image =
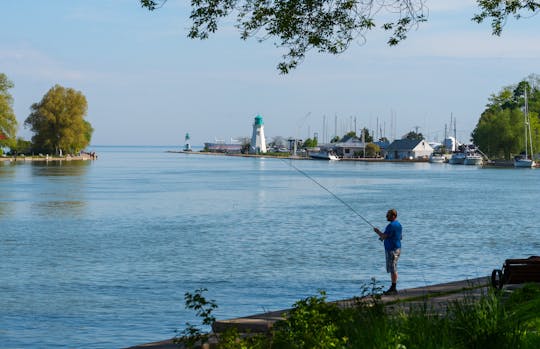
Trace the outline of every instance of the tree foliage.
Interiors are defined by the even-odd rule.
[[[373,142],[373,137],[374,136],[370,135],[369,131],[365,126],[361,131],[360,137],[362,140],[362,136],[364,141],[364,142],[369,143],[369,142]]]
[[[307,53],[313,49],[322,53],[339,54],[347,50],[352,42],[365,42],[367,33],[378,26],[389,33],[388,44],[392,47],[407,38],[407,34],[421,23],[427,21],[428,9],[424,0],[243,0],[191,0],[191,26],[188,38],[206,39],[218,30],[219,21],[232,15],[236,15],[236,26],[243,41],[254,36],[261,42],[272,38],[277,47],[284,48],[287,52],[282,56],[283,60],[278,65],[278,69],[281,73],[286,74],[304,60]],[[479,23],[490,18],[493,35],[500,35],[508,17],[520,18],[537,13],[540,8],[540,2],[531,0],[476,0],[480,12],[471,19]],[[139,0],[142,7],[152,11],[162,7],[168,0]]]
[[[387,44],[394,46],[407,37],[408,32],[426,20],[425,0],[312,0],[308,1],[302,0],[191,0],[192,8],[190,18],[192,23],[188,36],[195,39],[206,39],[218,30],[219,21],[231,15],[236,15],[236,26],[243,41],[255,36],[260,42],[272,38],[276,46],[287,50],[278,66],[280,73],[286,74],[304,60],[307,52],[314,49],[322,53],[339,54],[343,52],[355,41],[365,42],[367,32],[377,27],[376,17],[380,18],[379,27],[390,33]],[[140,0],[141,6],[152,11],[162,6],[168,0]]]
[[[316,147],[318,144],[318,140],[315,138],[307,138],[303,143],[303,147],[308,148]]]
[[[13,108],[13,98],[9,92],[14,86],[13,82],[9,80],[5,74],[0,73],[0,147],[6,146],[11,147],[16,144],[16,136],[18,127],[18,123]]]
[[[423,140],[424,138],[423,134],[421,132],[411,131],[410,131],[402,137],[402,139],[417,140]]]
[[[480,23],[487,19],[491,19],[492,34],[495,35],[500,36],[505,25],[509,17],[513,17],[516,19],[520,19],[527,15],[531,15],[537,13],[540,9],[540,1],[524,0],[476,0],[481,11],[473,17],[473,20]]]
[[[374,158],[380,156],[380,152],[381,150],[379,146],[374,143],[367,143],[365,147],[365,153],[366,157],[370,158]]]
[[[34,134],[32,138],[33,148],[36,151],[58,154],[62,152],[76,153],[83,149],[90,144],[93,129],[88,121],[84,119],[87,112],[87,102],[85,97],[82,93],[71,88],[65,88],[59,85],[56,85],[47,92],[39,103],[34,103],[31,107],[31,113],[25,121],[25,126],[29,126]]]
[[[536,76],[532,75],[526,80],[524,80],[515,85],[503,88],[499,93],[491,96],[485,110],[481,115],[477,124],[472,134],[472,140],[478,147],[490,157],[510,159],[513,155],[525,151],[524,118],[525,90],[527,90],[530,123],[532,134],[533,147],[537,152],[540,148],[540,120],[538,116],[540,113],[540,91],[537,86],[540,79]]]

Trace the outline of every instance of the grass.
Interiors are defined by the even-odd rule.
[[[278,349],[374,348],[411,349],[450,348],[454,349],[469,348],[540,348],[540,284],[528,284],[511,292],[500,292],[490,291],[478,298],[470,297],[450,303],[442,314],[430,308],[427,301],[411,310],[389,314],[377,293],[370,293],[372,302],[356,302],[354,306],[347,308],[340,308],[334,303],[327,302],[325,292],[321,290],[318,295],[305,298],[295,303],[287,318],[277,322],[269,335],[241,336],[234,328],[222,334],[217,348],[228,349]],[[206,300],[199,293],[197,299],[207,305]],[[186,337],[180,337],[179,341],[186,343]],[[204,315],[212,318],[210,312]]]

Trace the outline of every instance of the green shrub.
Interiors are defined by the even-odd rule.
[[[362,288],[362,302],[359,297],[350,307],[340,307],[335,303],[327,303],[325,291],[319,291],[319,294],[296,302],[285,318],[275,324],[270,335],[245,335],[241,337],[236,329],[230,329],[221,333],[218,348],[225,349],[309,349],[343,348],[432,349],[507,348],[540,348],[540,284],[527,285],[509,294],[490,292],[479,297],[471,297],[451,303],[443,314],[429,307],[428,299],[407,311],[389,313],[387,307],[381,302],[379,285],[373,279],[371,284]],[[213,301],[208,301],[200,294],[206,289],[200,289],[193,295],[186,293],[186,307],[197,311],[197,315],[203,318],[203,324],[212,324],[215,320],[211,314],[217,306]],[[190,346],[197,341],[206,340],[208,335],[201,332],[195,327],[188,325],[181,339]]]

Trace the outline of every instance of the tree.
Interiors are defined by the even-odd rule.
[[[507,21],[508,17],[512,17],[519,19],[523,17],[523,12],[536,13],[540,8],[540,2],[531,0],[476,0],[481,10],[481,12],[473,17],[473,20],[480,24],[486,19],[491,19],[492,33],[494,35],[500,36],[502,32],[503,28]]]
[[[370,134],[368,129],[364,127],[361,131],[361,133],[360,138],[364,137],[364,142],[369,143],[369,142],[373,142],[373,136],[371,135]]]
[[[303,144],[303,147],[308,148],[316,147],[318,144],[318,142],[316,138],[310,139],[312,138],[309,138],[305,140]]]
[[[16,140],[15,145],[11,146],[11,154],[16,156],[20,154],[30,154],[32,145],[31,142],[24,139],[20,137],[19,136]]]
[[[218,30],[218,22],[232,14],[236,14],[236,26],[239,30],[241,39],[246,40],[251,37],[256,37],[260,42],[272,38],[276,46],[289,50],[283,57],[283,61],[278,64],[278,69],[282,74],[286,74],[304,60],[307,52],[313,49],[322,53],[339,54],[347,50],[351,43],[356,41],[365,42],[367,33],[377,27],[377,20],[382,29],[391,33],[387,42],[392,47],[407,38],[408,32],[427,20],[428,9],[425,5],[427,0],[309,0],[192,0],[191,18],[192,24],[188,36],[193,39],[206,39]],[[492,35],[500,35],[508,17],[512,16],[518,19],[522,17],[524,12],[535,13],[540,9],[540,2],[531,0],[476,0],[481,12],[474,16],[473,20],[480,23],[489,18],[492,20]],[[140,0],[141,7],[153,11],[163,6],[168,0]]]
[[[0,73],[0,147],[10,147],[16,145],[16,136],[18,127],[18,123],[13,108],[13,98],[9,92],[14,86],[13,82],[10,81],[4,73]]]
[[[47,92],[39,103],[34,103],[31,107],[31,113],[25,121],[25,126],[30,127],[34,135],[32,138],[33,150],[47,153],[60,154],[63,152],[76,153],[88,146],[90,143],[93,130],[89,122],[84,119],[87,112],[87,102],[85,97],[82,93],[71,88],[65,88],[59,85],[56,85]]]
[[[188,37],[195,39],[205,39],[218,30],[218,22],[232,14],[236,14],[236,26],[239,30],[241,39],[245,40],[256,36],[260,42],[271,38],[275,40],[275,46],[289,50],[283,56],[283,61],[278,64],[278,69],[281,73],[286,74],[304,60],[307,52],[313,49],[323,53],[338,54],[344,52],[354,40],[365,41],[367,32],[377,27],[375,16],[379,16],[382,22],[380,28],[391,33],[387,43],[392,46],[405,39],[409,31],[427,18],[426,0],[393,0],[375,1],[353,0],[273,0],[191,0],[192,8],[190,18],[192,22]],[[151,11],[163,6],[168,0],[140,0],[141,6]]]
[[[540,92],[536,86],[538,86],[538,76],[531,75],[526,79],[513,86],[504,87],[499,93],[491,96],[485,110],[481,115],[477,124],[471,136],[474,143],[484,152],[490,157],[510,159],[513,154],[517,154],[524,151],[524,116],[523,111],[525,90],[527,90],[530,121],[533,139],[533,148],[538,150],[540,146],[540,120],[538,116],[540,112]]]
[[[365,147],[365,153],[366,157],[371,158],[372,158],[376,157],[380,155],[380,147],[377,145],[373,143],[367,143]]]
[[[422,133],[418,133],[414,131],[410,131],[410,132],[403,136],[402,139],[417,140],[423,140],[424,138],[423,134]]]

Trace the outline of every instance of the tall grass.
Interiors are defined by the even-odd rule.
[[[389,349],[500,348],[540,348],[540,285],[530,284],[510,293],[489,292],[478,297],[467,297],[463,300],[452,302],[442,313],[431,308],[427,299],[419,306],[390,313],[377,294],[368,295],[369,301],[357,301],[352,307],[342,308],[335,303],[326,302],[326,295],[323,290],[317,295],[296,302],[286,318],[276,323],[271,334],[267,336],[257,336],[241,337],[234,329],[222,334],[218,347],[224,349],[295,349],[358,348]]]

